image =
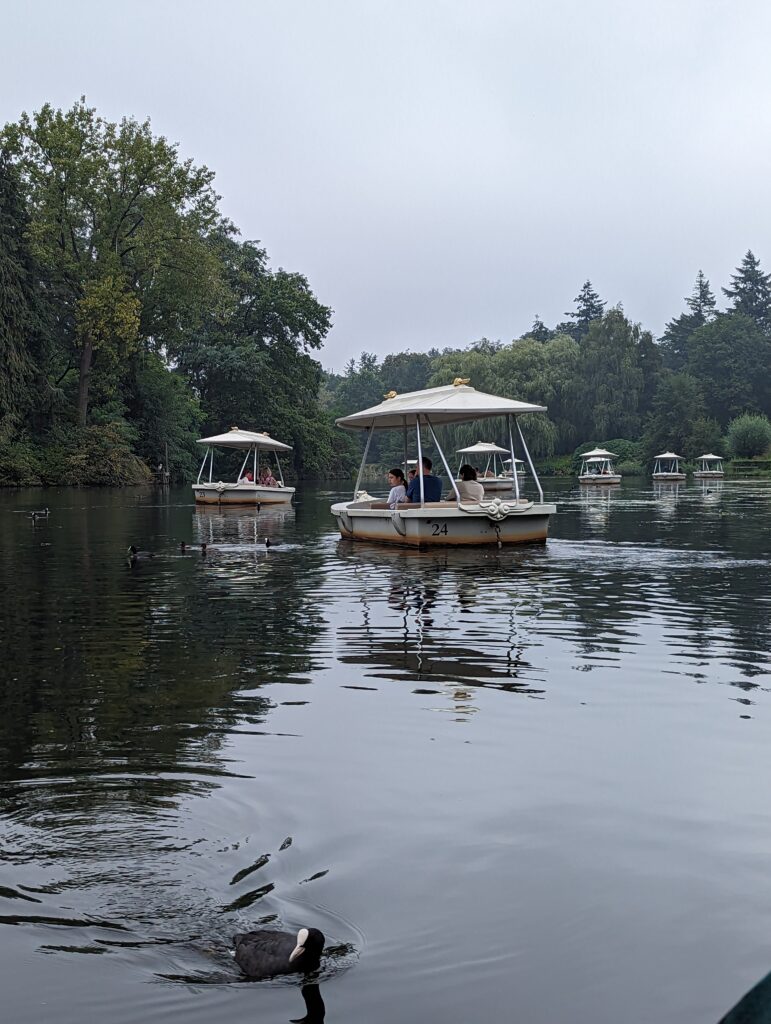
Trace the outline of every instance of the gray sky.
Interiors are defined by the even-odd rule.
[[[771,5],[763,0],[646,0],[645,4],[611,0],[442,0],[219,0],[135,0],[129,5],[93,0],[3,2],[0,116],[4,122],[47,101],[67,107],[82,94],[106,117],[150,116],[155,131],[181,143],[181,153],[215,169],[223,208],[247,238],[261,239],[276,265],[306,273],[318,297],[335,309],[335,324],[320,360],[338,370],[352,354],[465,345],[482,336],[507,340],[526,331],[538,311],[549,326],[562,318],[587,276],[604,298],[658,334],[669,317],[679,314],[701,266],[717,292],[749,247],[771,272],[771,174]]]

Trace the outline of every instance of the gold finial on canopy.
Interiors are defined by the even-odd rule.
[[[470,382],[470,378],[466,378],[456,377],[453,381],[453,386],[457,387],[459,386],[468,385]]]
[[[395,390],[391,390],[383,396],[387,400],[393,399],[393,398],[397,397],[397,393]]]

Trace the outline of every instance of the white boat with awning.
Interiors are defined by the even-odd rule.
[[[686,479],[686,474],[681,468],[681,462],[684,462],[683,457],[671,452],[665,452],[655,457],[652,477],[654,481],[677,481]]]
[[[579,483],[593,485],[603,485],[620,484],[622,477],[616,470],[613,461],[618,456],[606,449],[596,448],[583,454],[578,477]]]
[[[698,469],[693,472],[694,478],[709,479],[722,479],[724,476],[722,457],[714,454],[706,454],[699,457],[697,461]]]
[[[332,505],[331,511],[344,538],[418,547],[439,546],[513,544],[546,540],[549,517],[556,512],[556,506],[546,501],[519,424],[520,415],[547,411],[544,406],[507,399],[479,392],[462,379],[457,379],[452,385],[399,395],[392,391],[380,405],[337,419],[337,425],[347,430],[364,430],[366,434],[365,448],[355,486],[353,500]],[[516,459],[514,438],[516,434],[528,463],[538,495],[537,501],[521,494],[517,473],[512,478],[513,494],[502,497],[495,495],[476,502],[462,499],[456,481],[436,434],[437,427],[492,418],[503,419],[507,426],[510,457]],[[418,475],[419,501],[389,509],[359,490],[374,431],[397,430],[403,434],[406,463],[408,429],[416,434],[418,463],[424,459],[423,430],[427,431],[453,490],[448,500],[425,501],[424,476]]]
[[[196,443],[206,446],[204,457],[193,491],[196,503],[228,505],[290,504],[296,489],[285,485],[278,452],[290,452],[292,447],[270,437],[267,433],[243,430],[233,426],[228,432],[200,439]],[[235,481],[215,480],[214,466],[216,448],[243,450],[243,460]],[[274,477],[270,461],[270,455],[275,462],[278,478]]]
[[[501,456],[509,454],[509,450],[489,442],[479,442],[475,444],[455,451],[459,455],[468,457],[461,462],[471,464],[477,472],[477,479],[486,492],[504,492],[513,490],[513,481],[510,473],[506,472]],[[475,464],[484,462],[484,469]],[[459,480],[459,473],[455,478]]]

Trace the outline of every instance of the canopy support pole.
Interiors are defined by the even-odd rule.
[[[420,416],[418,413],[416,417],[417,441],[417,468],[419,483],[421,508],[425,504],[424,490],[423,468],[422,454],[421,431],[421,423]]]
[[[366,462],[371,441],[373,434],[373,425],[367,428],[367,439],[362,459],[357,476],[354,491],[353,500],[356,500],[364,468]]]
[[[209,476],[209,483],[213,482],[212,481],[213,475],[213,466],[214,448],[212,447],[209,449],[210,453]]]
[[[404,471],[405,483],[408,478],[408,451],[407,426],[406,417],[403,417],[403,451]]]
[[[461,498],[457,484],[446,459],[443,451],[427,415],[426,421],[432,437],[440,456],[446,472],[449,478],[459,504],[461,503]]]
[[[539,493],[541,504],[544,500],[543,491],[523,435],[518,420],[516,424],[519,436],[534,480]]]
[[[247,449],[239,474],[237,478],[237,483],[242,478],[249,456],[249,450]]]
[[[513,479],[516,503],[519,504],[520,494],[518,477],[513,438],[512,425],[512,418],[510,414],[507,419],[509,434],[510,453],[511,457],[512,475]]]
[[[281,466],[280,461],[278,456],[278,452],[274,452],[274,456],[276,460],[277,467],[278,469],[280,482],[282,487],[285,485]]]
[[[258,448],[254,447],[253,452],[253,481],[256,485],[258,481],[257,462],[257,449]]]
[[[204,455],[203,460],[200,467],[197,479],[197,484],[200,484],[201,480],[206,464],[207,459],[209,454],[209,449],[207,448]]]

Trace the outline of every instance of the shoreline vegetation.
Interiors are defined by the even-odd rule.
[[[674,316],[659,339],[603,301],[587,279],[563,322],[548,328],[536,313],[531,328],[506,343],[482,338],[461,349],[393,352],[381,359],[365,351],[339,374],[325,371],[316,358],[332,325],[333,309],[317,299],[303,273],[273,267],[260,242],[242,239],[236,226],[221,214],[212,171],[180,156],[177,145],[153,134],[149,121],[107,122],[82,98],[66,111],[47,106],[0,129],[0,486],[114,486],[152,483],[159,463],[175,483],[195,479],[200,455],[195,438],[234,426],[265,431],[293,446],[289,479],[344,479],[354,476],[362,451],[360,438],[334,428],[335,418],[378,403],[391,390],[403,393],[467,378],[480,390],[547,405],[548,413],[528,417],[528,441],[540,473],[574,476],[580,452],[599,445],[617,453],[619,470],[627,475],[650,472],[653,455],[674,449],[690,463],[706,451],[725,457],[728,475],[771,475],[771,278],[749,250],[722,291],[723,309],[701,269],[683,312]],[[369,457],[382,471],[402,461],[401,437],[374,436]],[[444,428],[441,439],[448,452],[485,439],[493,427],[464,426]]]

